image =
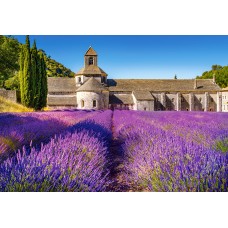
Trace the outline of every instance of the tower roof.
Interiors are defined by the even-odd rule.
[[[109,90],[103,86],[102,85],[102,84],[98,82],[95,78],[91,77],[91,78],[87,80],[89,81],[87,81],[81,86],[77,89],[77,93],[79,91],[94,91],[98,92],[106,90]]]
[[[84,67],[79,70],[75,75],[77,76],[78,75],[96,75],[107,76],[107,75],[102,69],[97,66],[93,65],[89,65],[89,66]]]
[[[97,54],[94,49],[90,46],[86,53],[85,52],[85,56],[91,56],[89,55],[96,56],[97,56]]]

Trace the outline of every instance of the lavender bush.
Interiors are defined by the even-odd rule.
[[[26,150],[25,146],[22,151],[18,152],[16,156],[5,161],[0,166],[0,191],[105,191],[110,182],[107,178],[109,171],[107,167],[109,166],[107,155],[109,142],[111,138],[110,124],[111,112],[109,111],[96,113],[100,119],[96,124],[96,117],[81,122],[69,128],[59,136],[53,138],[47,145],[42,145],[40,149],[31,148]]]
[[[217,114],[222,118],[214,119],[215,114],[205,113],[201,114],[197,113],[172,113],[168,114],[164,112],[155,113],[147,112],[137,112],[115,111],[114,115],[115,131],[116,137],[119,137],[124,142],[122,147],[123,153],[124,181],[128,183],[130,189],[137,191],[228,191],[228,158],[227,147],[223,144],[223,151],[214,145],[219,142],[227,142],[228,134],[227,116],[221,113]],[[197,120],[200,114],[201,120]],[[208,127],[207,123],[213,123]],[[190,137],[191,131],[194,137]]]
[[[228,117],[226,113],[183,112],[154,112],[132,111],[90,111],[58,111],[41,113],[4,114],[0,115],[0,153],[7,156],[0,162],[0,191],[228,191]],[[8,156],[13,151],[19,151],[12,156]]]

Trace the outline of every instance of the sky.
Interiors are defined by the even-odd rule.
[[[31,46],[35,38],[37,44],[37,48],[43,50],[54,59],[69,68],[74,72],[80,71],[84,64],[84,54],[91,45],[98,55],[98,65],[108,74],[108,78],[119,79],[134,78],[141,79],[173,79],[176,73],[178,79],[190,79],[202,74],[205,71],[210,70],[212,65],[216,64],[224,66],[228,64],[228,36],[210,35],[205,36],[199,35],[188,35],[184,36],[178,35],[162,35],[164,36],[154,35],[94,35],[30,35]],[[14,35],[20,43],[25,43],[25,36],[21,35]]]

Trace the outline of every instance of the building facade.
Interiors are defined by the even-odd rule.
[[[47,102],[48,106],[55,109],[60,108],[94,109],[96,110],[103,109],[122,109],[133,110],[156,111],[168,110],[185,111],[222,111],[222,90],[215,82],[215,78],[211,79],[168,79],[164,80],[156,79],[107,79],[108,74],[103,71],[98,65],[98,55],[91,46],[84,55],[84,67],[75,74],[75,78],[48,78],[48,98]]]
[[[228,112],[228,87],[227,87],[223,89],[222,90],[222,112]]]

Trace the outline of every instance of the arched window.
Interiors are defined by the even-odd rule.
[[[81,107],[83,108],[85,104],[84,100],[81,100]]]
[[[89,60],[89,65],[93,65],[94,63],[93,57],[90,57]]]
[[[96,100],[93,100],[93,107],[94,109],[97,105],[97,104]]]

